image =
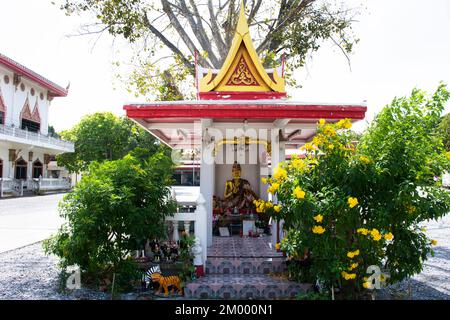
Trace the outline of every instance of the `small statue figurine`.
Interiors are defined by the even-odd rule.
[[[254,206],[253,201],[258,198],[256,194],[253,191],[250,184],[247,180],[241,178],[241,165],[235,162],[232,168],[232,173],[233,179],[227,181],[225,186],[224,199],[227,208],[232,208],[237,207],[238,209],[247,208],[253,208]]]
[[[194,264],[196,272],[196,277],[200,277],[204,276],[203,261],[203,254],[202,256],[203,250],[200,242],[200,238],[196,237],[194,241],[194,245],[192,249],[192,253],[194,256]]]

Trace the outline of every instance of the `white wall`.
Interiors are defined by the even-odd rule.
[[[47,90],[32,82],[22,77],[21,81],[25,86],[24,92],[21,89],[21,85],[19,84],[16,90],[13,84],[13,73],[0,65],[0,85],[4,101],[6,105],[6,117],[5,124],[9,126],[13,125],[20,128],[20,114],[28,95],[30,110],[32,113],[37,100],[41,123],[41,133],[45,135],[48,133],[48,113],[50,101],[47,98]],[[9,79],[9,83],[7,85],[4,81],[4,75],[8,75]],[[34,96],[31,95],[31,88],[33,88],[35,92]],[[42,92],[44,96],[42,101],[40,98]]]

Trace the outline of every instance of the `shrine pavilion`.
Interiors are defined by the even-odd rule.
[[[355,121],[364,119],[367,108],[364,103],[350,104],[317,103],[292,101],[287,98],[285,79],[284,61],[280,66],[266,69],[259,58],[252,41],[242,2],[241,10],[234,38],[226,60],[220,70],[206,69],[196,65],[196,74],[197,100],[183,101],[152,102],[143,104],[128,104],[123,107],[127,116],[147,130],[164,144],[175,150],[179,149],[186,150],[198,149],[200,153],[200,194],[204,199],[206,212],[199,227],[206,229],[199,233],[203,251],[210,253],[216,233],[214,225],[220,215],[252,215],[251,201],[255,196],[267,200],[266,186],[261,182],[261,178],[270,176],[279,163],[286,160],[286,155],[299,150],[301,146],[312,140],[316,133],[317,122],[322,118],[329,122],[335,122],[345,118]],[[231,235],[236,233],[229,227]],[[237,190],[243,194],[236,195]],[[231,228],[237,224],[230,223]]]

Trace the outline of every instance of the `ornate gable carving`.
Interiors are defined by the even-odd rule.
[[[241,56],[238,63],[233,72],[233,73],[229,79],[226,84],[228,86],[235,86],[233,85],[242,86],[259,86],[259,84],[256,80],[246,61],[243,56]]]
[[[32,119],[32,115],[29,104],[29,101],[28,96],[26,99],[19,118],[24,119],[31,121],[33,121]]]
[[[38,102],[38,99],[36,99],[36,101],[33,111],[31,115],[32,121],[37,122],[35,123],[39,123],[41,122],[40,117]]]

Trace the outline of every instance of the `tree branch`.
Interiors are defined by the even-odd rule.
[[[166,13],[172,25],[180,36],[183,41],[186,45],[190,51],[192,55],[195,55],[195,52],[198,51],[195,45],[192,41],[189,36],[181,25],[179,21],[173,11],[170,4],[167,0],[161,0],[163,7],[164,12]],[[199,58],[201,59],[201,64],[206,67],[206,66],[210,66],[210,65],[207,60],[206,60],[200,56]]]
[[[200,44],[203,50],[207,52],[210,60],[214,67],[218,68],[219,61],[214,52],[212,48],[211,43],[206,33],[202,23],[202,19],[194,2],[190,0],[190,3],[193,9],[193,13],[189,10],[186,4],[185,0],[179,0],[180,6],[183,14],[187,19],[190,25],[193,32]],[[195,22],[194,16],[198,19]]]
[[[146,14],[145,12],[144,14],[144,21],[149,30],[158,38],[176,55],[180,58],[183,63],[189,70],[192,75],[195,75],[195,68],[192,64],[178,48],[177,46],[176,46],[171,42],[160,32],[150,23]]]
[[[220,59],[222,64],[227,54],[227,48],[225,43],[222,37],[215,13],[214,12],[213,3],[212,5],[212,0],[208,0],[208,7],[210,18],[211,28],[213,36],[213,38],[219,51],[221,59]]]

